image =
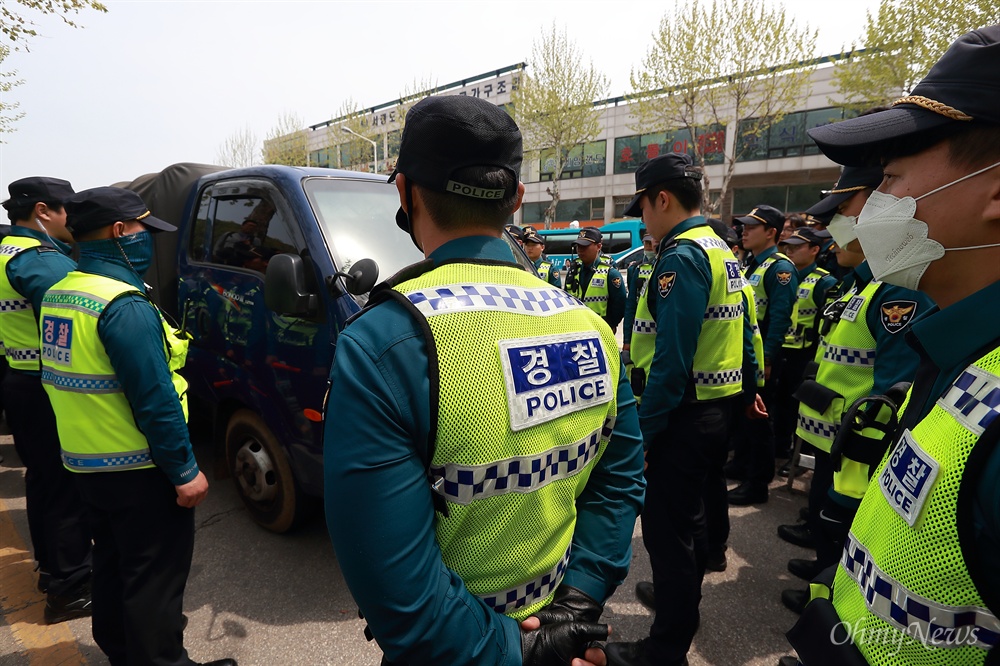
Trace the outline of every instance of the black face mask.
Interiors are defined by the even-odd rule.
[[[415,247],[422,252],[422,248],[417,241],[413,231],[411,222],[405,210],[401,206],[396,213],[396,224],[401,230],[408,233]],[[413,207],[412,188],[411,182],[408,178],[404,184],[407,209],[412,211]]]

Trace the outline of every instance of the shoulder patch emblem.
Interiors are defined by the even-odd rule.
[[[904,329],[916,314],[917,306],[917,302],[910,300],[897,300],[884,303],[880,309],[880,319],[885,329],[891,334],[895,334]]]
[[[785,286],[789,284],[791,279],[792,273],[787,271],[779,271],[776,273],[776,277],[780,285]]]
[[[657,278],[659,294],[662,297],[667,297],[676,283],[676,272],[671,271],[662,273]]]
[[[617,289],[621,286],[622,281],[620,277],[616,278],[613,278],[611,282],[612,282],[612,286]]]

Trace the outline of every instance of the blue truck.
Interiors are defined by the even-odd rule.
[[[178,233],[156,235],[156,256],[146,277],[154,302],[192,337],[185,374],[193,409],[211,419],[217,475],[230,475],[252,519],[267,530],[284,533],[310,514],[323,492],[322,453],[324,417],[347,421],[351,415],[325,413],[329,376],[338,335],[349,317],[362,309],[375,282],[422,258],[407,236],[395,227],[398,193],[384,176],[328,169],[267,166],[233,169],[184,162],[119,185],[140,193],[154,215],[178,225]],[[527,270],[533,270],[520,248],[514,254]]]

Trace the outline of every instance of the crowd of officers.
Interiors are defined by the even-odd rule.
[[[427,98],[410,110],[393,175],[401,204],[395,221],[426,258],[374,289],[366,309],[339,335],[325,428],[326,517],[339,564],[387,664],[683,665],[697,629],[703,576],[727,568],[728,505],[765,504],[776,471],[798,476],[797,456],[807,449],[816,460],[802,522],[779,527],[780,538],[816,550],[816,557],[787,563],[804,584],[781,597],[801,618],[787,634],[797,653],[782,664],[994,664],[1000,640],[1000,447],[1000,25],[963,35],[913,91],[890,107],[809,131],[823,152],[846,168],[821,201],[797,218],[763,203],[728,224],[702,216],[702,174],[688,155],[665,154],[641,165],[627,213],[645,223],[644,259],[627,268],[628,286],[601,251],[600,230],[581,228],[565,281],[543,255],[543,238],[530,228],[519,236],[540,278],[520,269],[501,233],[523,196],[521,132],[506,112],[471,97]],[[36,178],[14,183],[6,206],[14,226],[0,248],[0,320],[10,368],[3,392],[16,445],[27,465],[29,521],[49,623],[82,615],[93,609],[95,639],[115,664],[191,664],[182,647],[181,597],[190,561],[191,510],[207,489],[184,434],[167,441],[162,421],[183,425],[183,344],[144,295],[140,278],[151,256],[151,231],[172,230],[131,193],[106,187],[75,194],[63,180]],[[640,520],[654,580],[637,584],[636,597],[655,612],[648,638],[604,644],[610,628],[598,623],[607,600],[628,573],[635,520]],[[139,347],[162,380],[155,396],[126,359]],[[85,527],[61,528],[71,504],[85,507]],[[63,241],[71,236],[81,248],[75,271]],[[622,349],[612,332],[625,319]]]

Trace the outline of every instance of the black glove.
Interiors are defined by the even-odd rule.
[[[561,622],[559,623],[543,625],[537,630],[521,632],[522,662],[524,666],[567,666],[576,657],[582,658],[587,648],[592,642],[607,640],[609,633],[608,625],[577,622]]]
[[[594,599],[577,588],[562,584],[556,591],[552,602],[547,606],[534,614],[543,625],[561,622],[579,622],[596,623],[600,618],[603,612],[603,606]]]

